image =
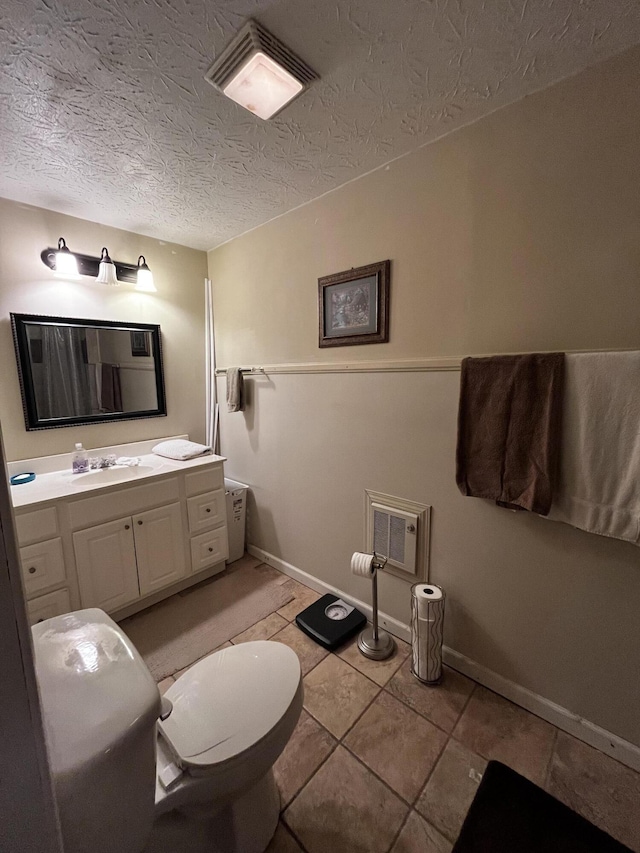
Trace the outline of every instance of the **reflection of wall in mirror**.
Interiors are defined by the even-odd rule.
[[[99,350],[101,359],[105,363],[120,365],[120,381],[122,396],[122,409],[126,412],[157,409],[158,405],[156,388],[154,356],[152,350],[148,357],[140,357],[132,358],[131,349],[131,339],[129,330],[107,329],[98,329],[97,333],[99,338]]]

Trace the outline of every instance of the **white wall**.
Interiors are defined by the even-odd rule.
[[[219,366],[401,359],[500,352],[640,346],[640,156],[640,88],[637,84],[639,48],[501,111],[209,253]],[[480,664],[640,746],[640,657],[640,550],[460,495],[456,488],[454,458],[459,373],[374,373],[361,374],[273,375],[248,379],[250,402],[245,414],[221,414],[222,448],[230,475],[251,485],[249,540],[259,547],[360,599],[368,597],[367,583],[348,574],[349,554],[363,547],[363,492],[368,488],[432,505],[432,579],[449,593],[446,644]],[[317,277],[391,257],[391,331],[389,344],[319,350],[317,343]],[[402,580],[382,577],[380,606],[391,615],[407,622],[409,593]]]
[[[204,439],[204,279],[207,273],[206,253],[18,203],[0,199],[0,358],[3,368],[0,378],[0,413],[8,461],[70,451],[76,441],[83,441],[88,448],[185,433],[197,440]],[[25,427],[9,316],[10,312],[161,324],[168,416],[107,424],[27,432]],[[96,284],[86,277],[76,282],[60,282],[41,261],[40,254],[45,247],[56,246],[59,236],[64,236],[72,251],[98,256],[103,245],[108,246],[111,258],[135,264],[139,254],[144,254],[153,273],[158,292],[153,294],[136,293],[131,286],[110,287]]]

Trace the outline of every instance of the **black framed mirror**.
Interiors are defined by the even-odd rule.
[[[162,359],[160,325],[68,318],[12,313],[11,318],[26,427],[27,431],[162,416],[167,415]]]

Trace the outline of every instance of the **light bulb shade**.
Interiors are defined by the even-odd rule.
[[[318,78],[316,73],[294,52],[256,21],[249,19],[227,46],[217,57],[205,75],[205,79],[221,92],[262,119],[270,119]]]
[[[303,85],[285,69],[261,51],[254,54],[234,75],[223,88],[224,94],[262,119],[267,120],[278,112],[304,89]]]
[[[61,237],[58,241],[58,249],[55,255],[55,266],[54,275],[59,278],[72,279],[80,279],[76,257],[70,251],[66,245],[65,239]]]
[[[153,275],[146,263],[145,257],[141,255],[138,260],[137,281],[135,287],[136,290],[143,292],[158,292],[154,284]]]
[[[117,277],[116,269],[114,264],[109,256],[107,248],[103,247],[100,260],[98,276],[96,278],[97,283],[113,286],[119,285]]]

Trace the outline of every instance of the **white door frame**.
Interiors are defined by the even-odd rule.
[[[3,769],[0,781],[0,849],[12,853],[64,853],[48,759],[40,704],[33,660],[32,638],[27,618],[15,529],[2,437],[0,428],[0,552],[0,765]]]

